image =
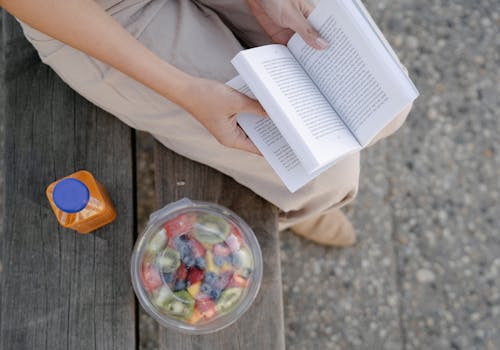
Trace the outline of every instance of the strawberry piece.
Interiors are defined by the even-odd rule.
[[[234,273],[231,279],[227,285],[227,288],[231,288],[235,287],[240,288],[246,288],[248,284],[248,280],[244,278],[239,274],[238,273]]]
[[[189,242],[189,244],[195,257],[203,257],[205,254],[206,250],[205,248],[199,241],[192,237],[190,237]]]
[[[228,256],[231,252],[231,250],[229,246],[224,243],[218,243],[213,246],[213,250],[214,254],[223,257]]]
[[[186,321],[190,324],[195,324],[199,322],[203,317],[203,314],[202,314],[195,308],[193,312],[193,315]]]
[[[202,280],[204,276],[204,271],[203,271],[200,269],[196,268],[192,268],[189,272],[187,278],[190,284],[192,285]]]
[[[237,226],[232,223],[230,223],[231,231],[231,233],[235,235],[240,241],[241,242],[243,242],[243,237],[241,232]]]
[[[188,232],[192,227],[193,225],[189,217],[185,214],[181,214],[176,217],[166,222],[164,225],[168,238],[171,239],[176,236],[180,234]]]
[[[210,303],[213,303],[209,296],[203,295],[199,295],[195,303],[196,307],[199,311],[205,311],[206,309],[211,307]]]
[[[176,274],[177,280],[182,280],[182,281],[186,280],[188,273],[186,267],[182,262],[177,270]]]
[[[141,270],[141,275],[140,275],[142,283],[143,286],[146,291],[151,292],[158,288],[162,285],[162,282],[161,277],[158,271],[152,265],[148,263],[149,264],[144,264]]]
[[[216,313],[216,306],[215,302],[208,297],[205,298],[196,300],[195,307],[206,319],[209,319],[213,317]]]

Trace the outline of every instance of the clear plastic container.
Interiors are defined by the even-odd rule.
[[[257,240],[252,230],[243,220],[230,210],[216,204],[182,199],[163,208],[152,214],[145,230],[136,243],[131,260],[131,273],[134,290],[143,308],[162,325],[189,334],[204,334],[218,331],[233,323],[247,311],[256,297],[261,284],[263,264],[261,251]]]

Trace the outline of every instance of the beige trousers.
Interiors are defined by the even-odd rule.
[[[184,110],[158,94],[114,69],[23,24],[25,34],[38,51],[42,60],[53,68],[64,81],[84,97],[117,117],[130,126],[150,133],[168,148],[191,159],[208,165],[226,174],[280,208],[280,228],[284,229],[303,219],[313,217],[344,205],[354,198],[357,192],[360,167],[359,153],[352,155],[338,162],[313,181],[293,194],[289,192],[268,164],[262,157],[222,146],[201,124]],[[237,75],[230,62],[234,55],[244,48],[269,43],[269,39],[263,32],[251,14],[244,0],[127,0],[123,1],[101,0],[101,5],[143,44],[165,60],[190,74],[225,82]],[[390,134],[401,126],[409,112],[409,108],[377,136],[377,140]]]

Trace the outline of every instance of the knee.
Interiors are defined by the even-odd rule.
[[[413,103],[408,106],[400,113],[384,128],[380,131],[377,135],[370,143],[367,147],[369,147],[373,145],[380,140],[389,136],[396,132],[405,122],[411,110]]]
[[[333,206],[342,206],[348,203],[354,199],[358,192],[359,185],[360,163],[359,152],[343,159],[305,186],[293,194],[288,192],[287,195],[280,196],[279,201],[276,205],[284,212],[319,212],[324,210]]]

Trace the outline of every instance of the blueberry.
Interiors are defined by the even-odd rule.
[[[191,254],[191,250],[188,244],[183,244],[179,247],[179,251],[182,258],[183,257],[190,256]]]
[[[237,268],[241,266],[241,262],[238,256],[239,255],[233,254],[231,254],[231,261],[232,265],[236,267]]]
[[[183,251],[182,253],[183,248],[185,245],[186,244],[181,241],[174,241],[175,248],[179,253],[181,256],[182,258],[182,255]]]
[[[181,280],[180,280],[176,282],[174,287],[174,291],[177,291],[184,290],[186,287],[187,286],[185,281]]]
[[[217,254],[214,258],[214,264],[219,267],[220,267],[224,264],[224,260],[221,256],[217,256]]]
[[[210,285],[211,285],[217,281],[217,276],[214,272],[210,272],[210,271],[205,274],[205,282]]]
[[[209,294],[212,299],[216,301],[220,297],[221,293],[221,290],[219,289],[212,289]]]
[[[206,262],[204,257],[197,257],[195,260],[195,262],[196,266],[203,270],[206,269]]]
[[[211,286],[209,284],[205,283],[203,283],[200,287],[201,294],[202,293],[208,295],[210,295],[210,293],[212,290]]]
[[[190,268],[194,266],[195,264],[195,258],[191,256],[188,255],[183,258],[182,261],[186,266],[186,267]]]
[[[170,283],[174,282],[175,276],[174,274],[170,272],[171,273],[164,273],[163,275],[163,279],[166,284],[170,284]]]

